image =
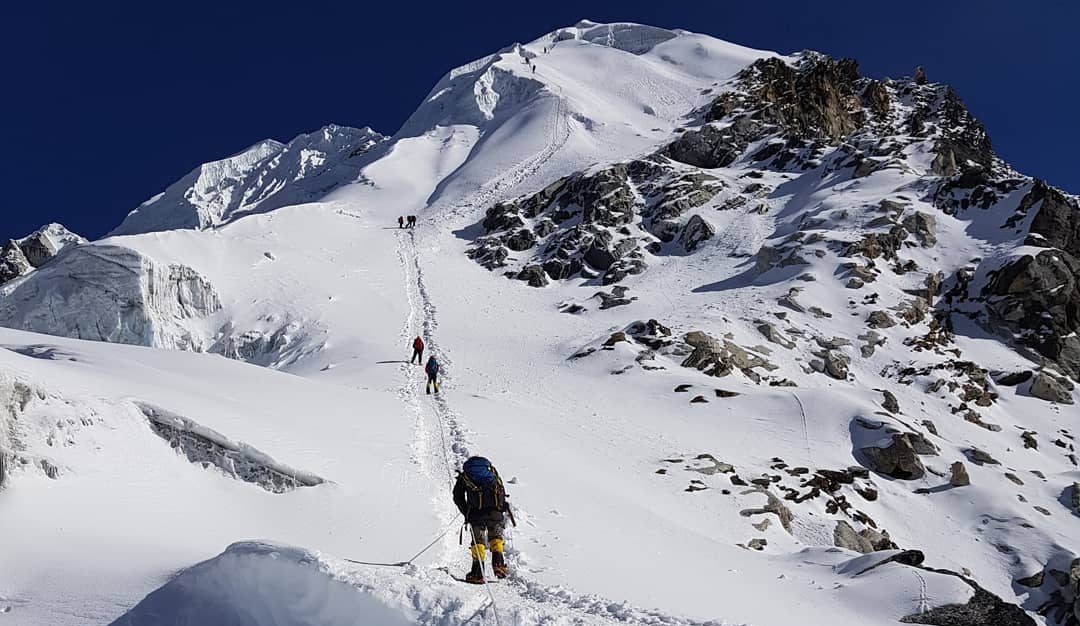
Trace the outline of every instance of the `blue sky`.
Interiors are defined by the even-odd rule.
[[[692,30],[753,47],[786,52],[809,49],[859,60],[863,73],[875,77],[909,75],[915,65],[924,64],[931,80],[951,83],[988,129],[997,151],[1018,169],[1080,194],[1080,173],[1075,156],[1080,140],[1077,25],[1080,21],[1080,3],[1073,1],[1010,2],[992,1],[823,2],[620,1],[464,2],[460,3],[403,2],[175,3],[109,4],[6,3],[0,10],[0,61],[4,85],[0,113],[4,143],[0,158],[0,237],[20,236],[51,220],[94,238],[116,225],[127,212],[200,163],[230,154],[266,137],[284,140],[331,122],[393,133],[442,74],[456,65],[585,18],[601,21],[633,21]]]

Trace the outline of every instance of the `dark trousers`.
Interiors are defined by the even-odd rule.
[[[493,564],[502,563],[504,550],[504,524],[500,522],[474,522],[470,524],[472,539],[470,551],[474,561],[483,561],[485,544],[493,554]]]
[[[422,354],[423,356],[423,349],[414,349],[413,355],[410,361],[410,364],[414,362],[419,364],[423,364]]]
[[[439,393],[439,384],[437,380],[437,374],[430,374],[429,372],[426,388],[426,393],[430,394],[432,385],[434,385],[435,391]]]

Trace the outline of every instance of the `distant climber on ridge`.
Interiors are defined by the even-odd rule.
[[[404,227],[404,217],[402,216],[398,216],[397,220],[399,225],[399,229]]]
[[[508,570],[504,557],[504,541],[505,516],[509,513],[506,492],[502,481],[493,465],[486,458],[474,456],[464,462],[453,489],[454,502],[470,527],[472,566],[465,578],[466,583],[481,584],[485,582],[483,568],[485,557],[485,547],[490,547],[492,570],[497,578],[506,578]]]
[[[415,363],[419,364],[423,363],[423,353],[425,345],[421,337],[417,336],[413,341],[412,345],[413,347],[413,353],[409,363]]]
[[[435,392],[439,393],[439,384],[437,379],[439,372],[439,366],[433,354],[428,360],[425,367],[425,371],[428,377],[426,387],[426,393],[430,395],[432,386],[434,386]]]

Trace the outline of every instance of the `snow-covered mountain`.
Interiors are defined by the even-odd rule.
[[[360,157],[385,138],[369,128],[359,129],[329,125],[317,131],[300,135],[285,145],[269,138],[229,157],[201,165],[159,194],[148,200],[131,212],[111,234],[120,235],[179,229],[203,229],[223,224],[246,214],[268,211],[283,206],[305,202],[322,196],[335,187],[355,181]]]
[[[269,141],[198,169],[131,213],[110,238],[74,246],[28,270],[11,251],[15,274],[0,292],[0,537],[0,561],[0,615],[27,624],[279,623],[706,624],[812,624],[1080,624],[1080,471],[1075,453],[1074,381],[1080,379],[1078,199],[1013,170],[993,152],[989,134],[952,90],[921,73],[898,79],[865,77],[854,61],[746,49],[703,35],[639,25],[581,22],[449,71],[393,137],[333,126],[284,144]],[[448,486],[463,457],[479,453],[492,458],[508,481],[519,525],[510,532],[511,577],[486,589],[463,586],[448,575],[467,566]],[[419,367],[402,362],[415,335],[423,335],[446,372],[441,394],[425,396]],[[419,215],[416,229],[398,229],[396,218]]]

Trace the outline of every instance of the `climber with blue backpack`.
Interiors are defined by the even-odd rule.
[[[425,367],[425,373],[427,374],[426,393],[431,395],[431,389],[434,385],[435,392],[438,393],[439,389],[438,375],[440,370],[438,363],[434,355],[431,355],[428,360]]]
[[[472,565],[470,572],[465,576],[465,582],[482,585],[485,581],[483,565],[485,558],[485,548],[490,546],[492,571],[497,578],[506,578],[508,570],[504,555],[504,532],[506,515],[514,522],[503,483],[495,468],[485,457],[473,456],[465,461],[453,489],[454,502],[470,528]]]

